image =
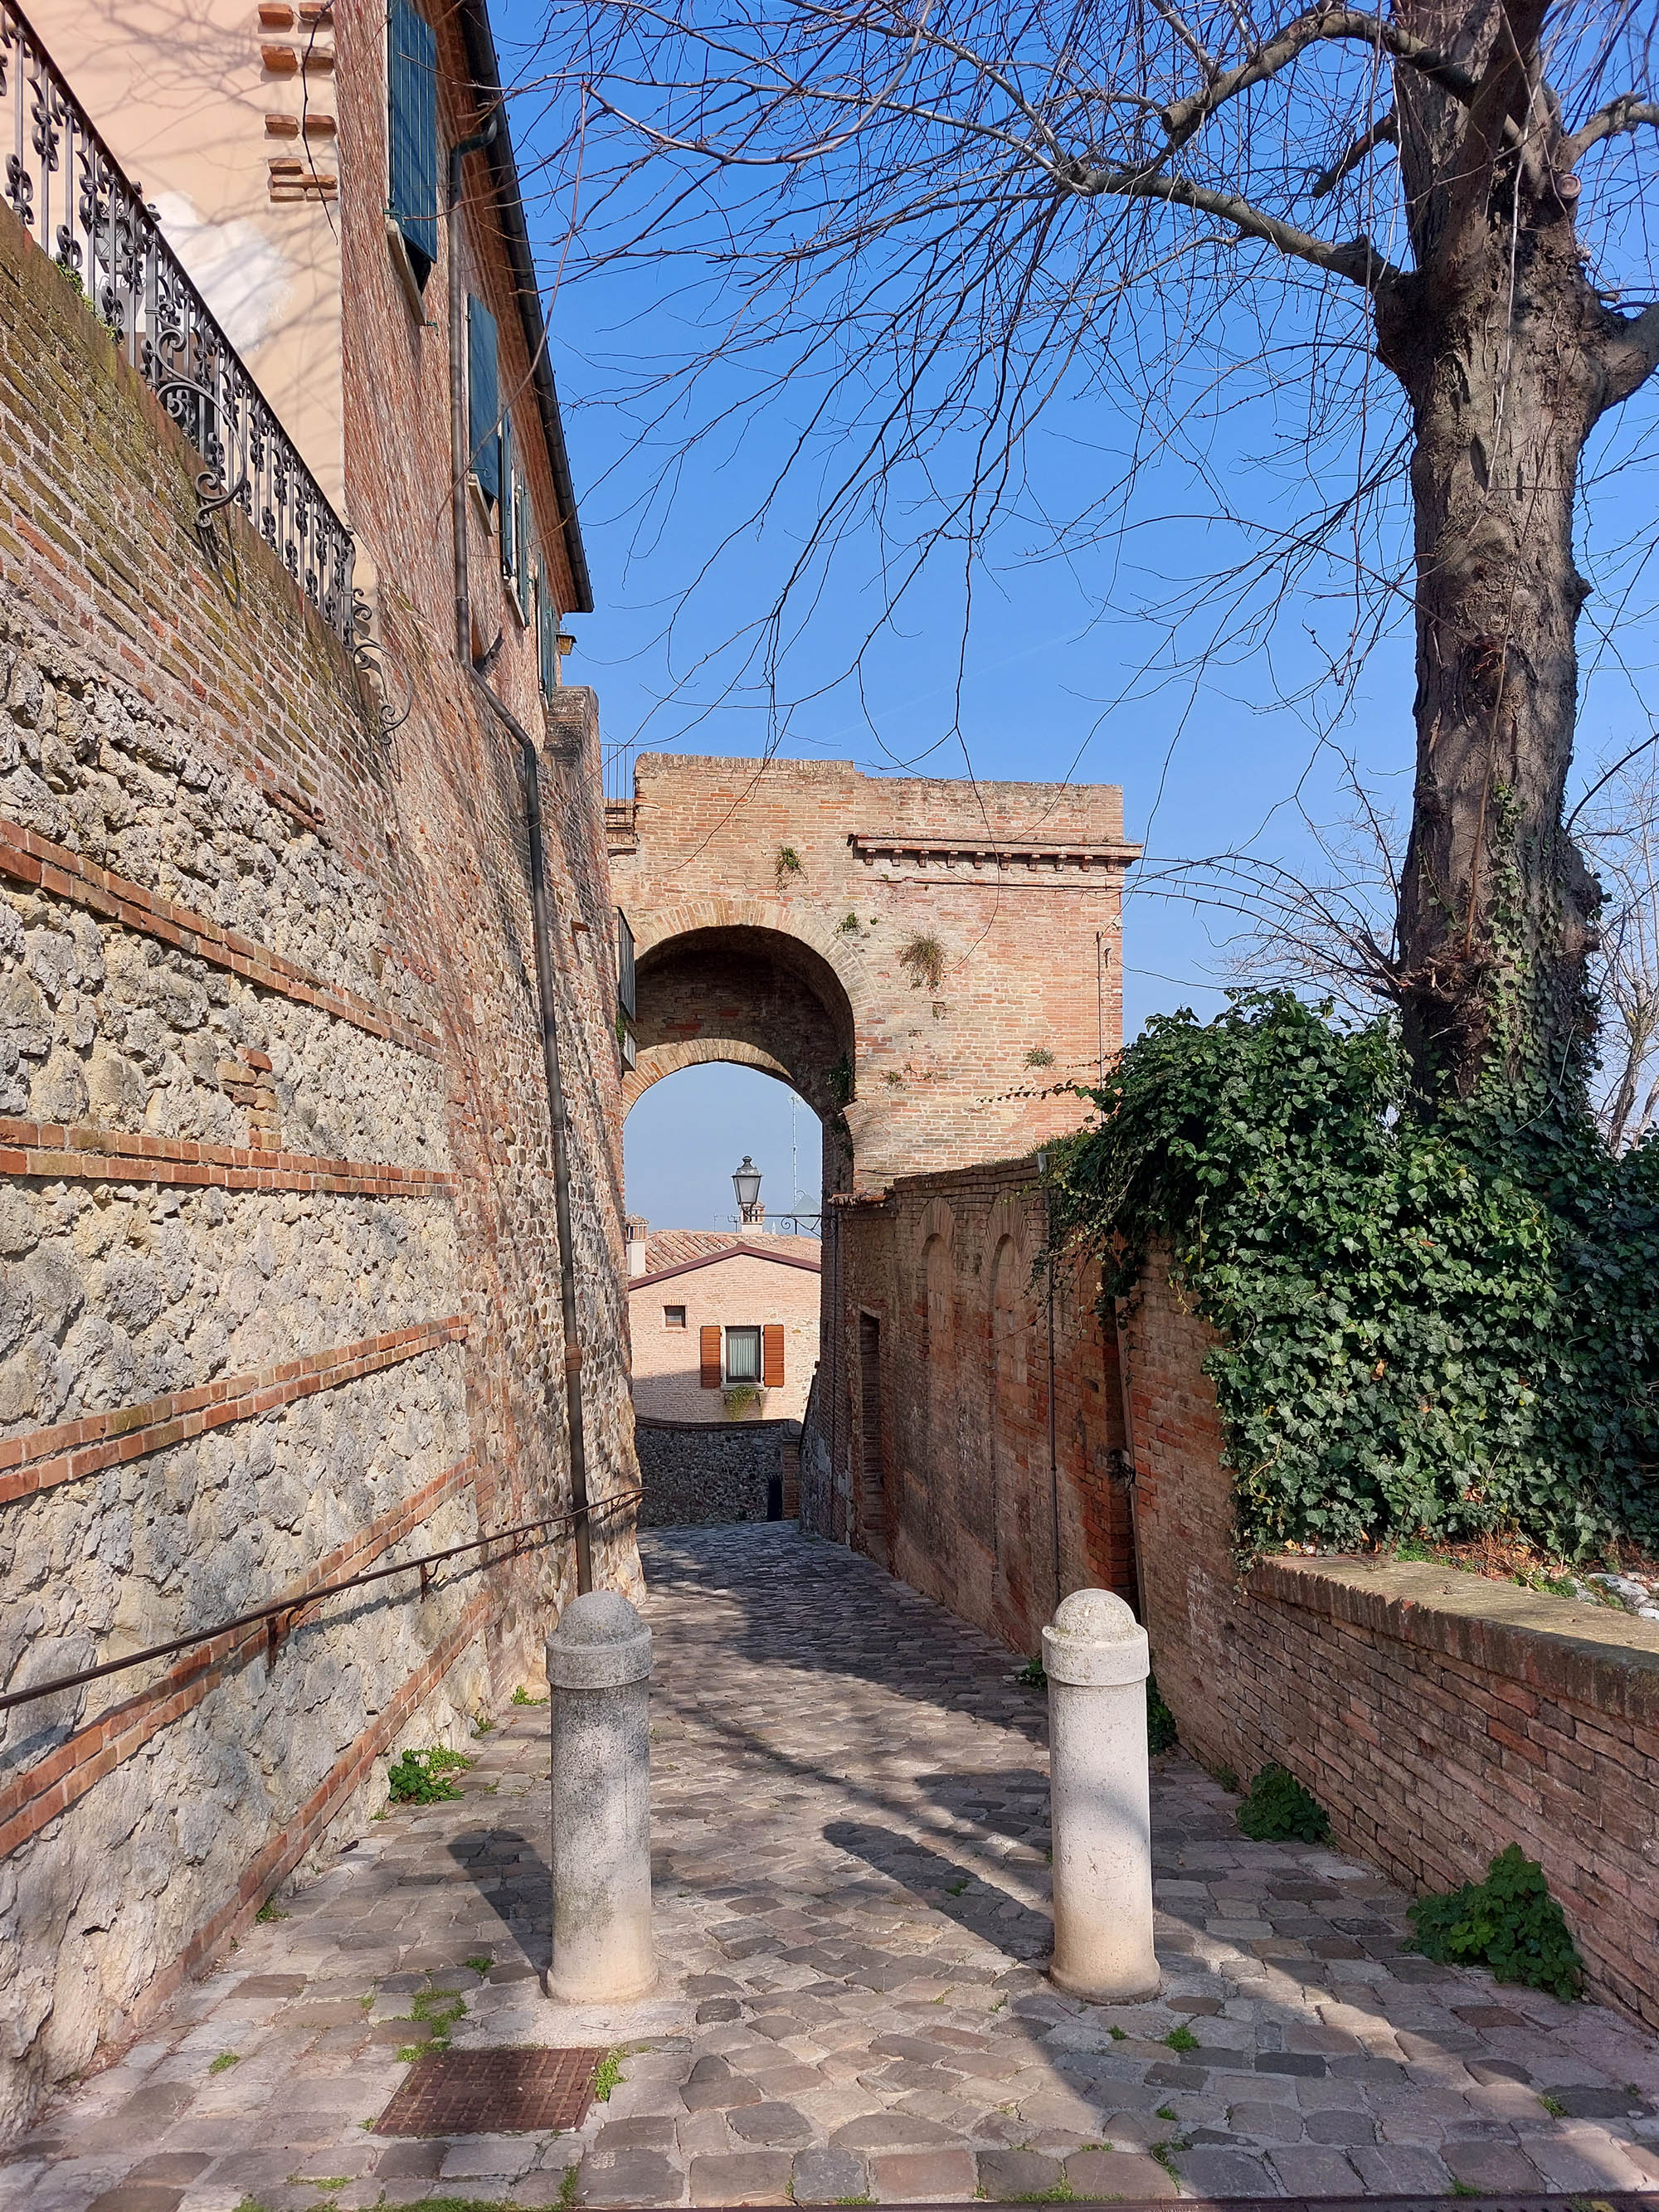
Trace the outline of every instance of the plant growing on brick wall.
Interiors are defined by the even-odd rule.
[[[1542,1989],[1565,2001],[1582,1996],[1584,1968],[1559,1903],[1551,1896],[1541,1868],[1512,1843],[1492,1859],[1485,1881],[1416,1900],[1407,1909],[1415,1933],[1408,1946],[1433,1960],[1486,1966],[1500,1983],[1518,1983]]]
[[[943,978],[945,956],[939,939],[930,933],[917,933],[899,951],[897,957],[900,964],[908,974],[912,988],[921,988],[925,983],[930,990],[937,991]]]
[[[1030,1067],[1046,1067],[1054,1065],[1055,1057],[1053,1051],[1044,1047],[1031,1047],[1024,1054],[1024,1064]]]
[[[1175,1717],[1158,1690],[1155,1678],[1149,1674],[1146,1682],[1147,1723],[1149,1753],[1153,1756],[1175,1747],[1178,1741],[1178,1729]]]
[[[1104,1261],[1104,1301],[1132,1294],[1155,1243],[1170,1251],[1176,1283],[1221,1340],[1207,1357],[1234,1480],[1237,1540],[1243,1553],[1288,1545],[1344,1550],[1375,1541],[1514,1530],[1556,1557],[1586,1558],[1619,1538],[1659,1541],[1659,1142],[1611,1158],[1577,1091],[1443,1100],[1432,1118],[1415,1110],[1397,1028],[1389,1018],[1346,1029],[1287,994],[1243,994],[1208,1026],[1188,1014],[1154,1018],[1094,1091],[1098,1122],[1055,1151],[1051,1190],[1056,1240]]]
[[[779,889],[782,889],[790,878],[804,874],[804,864],[799,853],[793,846],[780,845],[775,857],[775,881]]]
[[[1329,1820],[1323,1808],[1285,1767],[1272,1763],[1259,1771],[1236,1814],[1240,1830],[1255,1840],[1297,1840],[1315,1844],[1329,1841]]]
[[[742,1382],[726,1385],[722,1393],[723,1407],[729,1419],[739,1419],[752,1407],[764,1408],[765,1393],[762,1387],[752,1382]]]

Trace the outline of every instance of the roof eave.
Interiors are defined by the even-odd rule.
[[[538,409],[561,511],[561,527],[572,579],[574,604],[568,612],[592,613],[594,603],[555,381],[548,354],[548,341],[503,98],[498,128],[487,152],[497,197]],[[485,0],[461,0],[459,19],[482,112],[488,112],[503,89]]]

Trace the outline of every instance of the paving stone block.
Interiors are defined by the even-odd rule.
[[[1543,2185],[1539,2170],[1516,2144],[1493,2141],[1446,2141],[1440,2153],[1455,2179],[1484,2194],[1539,2191]]]
[[[1085,2148],[1073,2154],[1065,2161],[1064,2174],[1066,2185],[1077,2197],[1092,2200],[1118,2198],[1133,2201],[1176,2197],[1179,2193],[1176,2179],[1160,2161],[1139,2153],[1113,2149]]]
[[[869,2173],[866,2160],[854,2152],[829,2146],[819,2146],[798,2153],[790,2172],[793,2202],[803,2204],[830,2204],[869,2194]]]
[[[977,2158],[978,2192],[994,2203],[1007,2203],[1033,2197],[1054,2188],[1061,2180],[1062,2168],[1060,2159],[1029,2150],[1011,2148],[981,2152]]]
[[[693,2158],[690,2168],[690,2195],[693,2204],[732,2205],[781,2203],[786,2200],[793,2162],[788,2154],[773,2151],[751,2151]]]
[[[800,2111],[787,2103],[774,2100],[731,2111],[728,2124],[734,2135],[754,2145],[798,2149],[811,2142],[813,2126]]]
[[[574,2196],[578,2204],[604,2207],[644,2207],[677,2204],[684,2199],[684,2179],[678,2165],[664,2154],[645,2151],[628,2151],[612,2154],[587,2154],[578,2165]]]
[[[893,2150],[874,2153],[869,2160],[872,2191],[878,2203],[958,2203],[972,2197],[975,2185],[974,2154],[968,2149],[935,2146],[910,2150]]]
[[[1218,2198],[1276,2197],[1286,2193],[1262,2159],[1235,2149],[1196,2148],[1176,2154],[1176,2161],[1182,2180],[1199,2194]]]
[[[1267,2164],[1279,2179],[1287,2194],[1308,2197],[1344,2197],[1356,2193],[1356,2172],[1340,2149],[1308,2143],[1278,2147],[1267,2154]]]

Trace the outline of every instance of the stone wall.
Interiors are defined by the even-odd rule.
[[[694,1526],[795,1517],[799,1510],[799,1422],[793,1419],[692,1424],[637,1419],[635,1442],[644,1492],[639,1524],[649,1528]]]
[[[386,629],[414,708],[389,748],[375,734],[348,658],[251,529],[232,519],[235,562],[209,565],[193,528],[199,459],[118,356],[80,295],[0,207],[0,1686],[11,1691],[134,1651],[332,1578],[564,1511],[568,1501],[556,1252],[518,758],[442,647],[446,563],[435,542],[402,575]],[[337,1824],[357,1824],[385,1801],[385,1762],[406,1743],[464,1741],[471,1717],[538,1673],[541,1642],[572,1582],[567,1530],[495,1565],[456,1561],[422,1599],[414,1574],[301,1614],[270,1650],[261,1626],[0,1717],[0,2130],[142,2023],[179,1978],[213,1955]],[[556,698],[565,764],[544,768],[560,1024],[570,1098],[590,1480],[598,1498],[636,1485],[626,1370],[614,948],[591,694]],[[596,1547],[599,1575],[630,1587],[638,1569],[626,1514]]]
[[[1483,1874],[1492,1854],[1513,1840],[1542,1866],[1589,1966],[1594,1991],[1659,2027],[1659,1944],[1652,1902],[1659,1876],[1659,1625],[1427,1564],[1288,1557],[1261,1560],[1243,1580],[1232,1554],[1231,1486],[1212,1390],[1200,1366],[1212,1339],[1157,1267],[1128,1304],[1124,1328],[1139,1574],[1157,1679],[1188,1747],[1207,1765],[1248,1779],[1271,1760],[1288,1766],[1329,1812],[1338,1841],[1408,1888],[1443,1890]]]
[[[1051,1314],[1048,1277],[1036,1271],[1046,1234],[1044,1204],[1030,1158],[951,1173],[901,1178],[884,1198],[835,1204],[828,1214],[824,1255],[827,1336],[803,1455],[803,1524],[868,1552],[920,1589],[1029,1655],[1062,1592],[1091,1583],[1132,1595],[1133,1573],[1124,1492],[1117,1478],[1121,1437],[1115,1339],[1099,1326],[1091,1281],[1066,1267],[1056,1279]]]

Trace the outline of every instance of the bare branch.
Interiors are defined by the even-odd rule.
[[[1073,188],[1085,198],[1103,194],[1157,200],[1211,215],[1233,226],[1244,237],[1264,242],[1328,274],[1339,275],[1373,293],[1389,283],[1405,282],[1405,273],[1390,263],[1369,238],[1362,236],[1341,245],[1324,240],[1231,194],[1182,178],[1144,173],[1083,173],[1078,175]]]
[[[1613,136],[1633,132],[1644,125],[1659,127],[1659,103],[1642,100],[1634,93],[1626,93],[1612,101],[1590,118],[1580,130],[1564,140],[1560,150],[1561,165],[1571,168],[1595,143]]]
[[[1633,394],[1659,367],[1659,302],[1650,303],[1629,320],[1610,312],[1604,356],[1606,366],[1606,406],[1616,405]]]
[[[1395,112],[1391,108],[1349,146],[1336,162],[1316,178],[1310,188],[1314,198],[1327,196],[1349,174],[1357,168],[1381,145],[1397,143],[1398,131]]]
[[[1161,119],[1174,147],[1185,143],[1211,113],[1245,90],[1276,75],[1310,46],[1325,40],[1354,40],[1386,52],[1468,106],[1479,89],[1479,79],[1395,22],[1356,10],[1318,9],[1297,20],[1265,45],[1247,63],[1217,77],[1212,85],[1165,108]]]

